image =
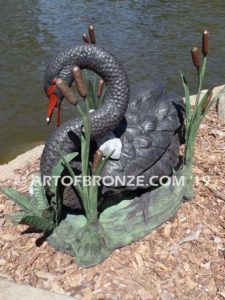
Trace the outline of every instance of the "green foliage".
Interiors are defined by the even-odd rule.
[[[199,65],[196,66],[195,59],[192,58],[197,71],[198,83],[198,89],[196,99],[193,109],[190,104],[190,94],[188,84],[185,76],[181,72],[181,77],[183,85],[185,95],[186,115],[186,133],[185,138],[186,138],[184,158],[184,166],[183,168],[187,184],[186,185],[186,199],[192,200],[193,196],[193,183],[194,179],[192,166],[193,162],[194,151],[196,138],[200,124],[208,112],[211,106],[216,103],[221,96],[225,93],[225,88],[212,99],[212,92],[213,88],[209,89],[202,97],[202,89],[204,81],[207,63],[207,59],[208,50],[203,52],[203,57],[202,64],[199,62]],[[197,47],[197,54],[195,49],[195,55],[197,55],[198,61],[200,61],[200,52]],[[208,48],[208,43],[206,45],[203,39],[202,49]],[[207,35],[208,39],[208,33],[203,33]]]
[[[192,110],[190,103],[190,94],[188,84],[185,76],[181,72],[181,77],[183,85],[185,95],[186,115],[186,145],[185,150],[184,161],[186,166],[192,167],[192,163],[194,152],[195,141],[199,127],[202,121],[208,112],[211,106],[216,103],[221,96],[225,93],[225,88],[212,99],[211,98],[212,88],[208,90],[208,92],[201,96],[202,88],[205,76],[206,69],[207,63],[207,55],[204,55],[202,65],[197,69],[198,83],[198,88],[195,105]]]
[[[83,76],[88,93],[84,100],[84,107],[81,107],[79,103],[76,105],[76,109],[82,120],[81,137],[81,175],[83,178],[87,176],[99,175],[100,177],[105,164],[109,160],[110,155],[103,160],[100,164],[95,174],[93,174],[91,169],[89,160],[90,144],[90,130],[89,109],[97,109],[98,107],[104,100],[106,89],[104,86],[102,94],[99,98],[97,94],[99,78],[91,74],[84,70],[83,72]],[[77,181],[75,187],[81,199],[87,219],[90,221],[97,220],[98,216],[97,206],[98,204],[98,185],[93,183],[93,176],[92,178],[92,184],[88,186],[78,183]],[[70,164],[70,157],[65,155],[58,147],[58,151],[60,155],[60,161],[54,169],[54,173],[60,175],[63,169],[66,168],[73,179],[75,174]],[[57,189],[51,183],[51,191],[56,195]],[[57,204],[57,198],[53,201]],[[52,204],[53,208],[55,206]],[[71,155],[71,159],[73,158]]]
[[[30,199],[25,195],[21,193],[14,189],[10,188],[1,188],[0,191],[9,198],[17,204],[26,211],[30,211],[32,210],[32,206],[30,204]]]
[[[55,213],[52,215],[55,222],[58,227],[59,224],[61,219],[62,207],[62,201],[59,194],[59,193],[58,189],[55,196],[51,198],[51,206],[54,210]]]
[[[33,182],[33,186],[34,194],[33,196],[29,197],[21,193],[14,189],[10,188],[1,188],[0,191],[14,202],[20,206],[24,210],[13,213],[9,215],[9,219],[13,222],[14,225],[21,224],[27,225],[31,227],[41,231],[48,232],[52,230],[56,225],[54,218],[47,218],[42,214],[49,206],[44,189],[43,185],[41,183],[41,179],[38,175]]]
[[[9,217],[14,224],[24,224],[41,231],[49,231],[51,230],[60,223],[62,210],[62,204],[55,179],[57,176],[60,177],[62,172],[65,168],[65,164],[68,165],[70,161],[76,157],[79,153],[71,153],[67,155],[64,155],[61,153],[63,157],[56,165],[53,169],[51,180],[50,191],[54,194],[49,204],[46,194],[45,188],[42,183],[40,175],[35,177],[32,183],[33,191],[34,195],[29,197],[21,193],[14,189],[10,188],[1,188],[0,191],[4,194],[14,202],[20,206],[24,210],[11,214]]]
[[[20,222],[20,224],[24,224],[29,226],[35,229],[45,232],[49,233],[50,232],[54,229],[55,225],[55,224],[53,220],[51,220],[37,216],[33,215],[26,215]]]
[[[87,102],[88,101],[90,109],[97,109],[104,101],[105,96],[106,92],[106,88],[104,85],[103,89],[102,94],[99,98],[97,95],[97,91],[98,87],[99,77],[95,74],[91,74],[85,70],[83,72],[83,76],[85,84],[87,88],[88,94],[86,98]]]
[[[62,154],[63,158],[64,159],[60,159],[53,169],[52,171],[52,175],[50,185],[50,191],[54,194],[56,194],[57,188],[57,183],[55,179],[60,176],[65,168],[65,162],[68,163],[75,158],[78,154],[77,152],[74,152],[66,155]]]
[[[53,206],[53,205],[48,206],[46,209],[45,208],[42,212],[42,217],[44,217],[44,218],[52,220],[53,218],[53,221],[56,217],[56,211],[54,207]],[[53,204],[53,200],[52,203]]]
[[[9,216],[9,218],[13,224],[13,225],[17,225],[21,223],[22,219],[27,216],[27,212],[23,211],[18,211],[14,213],[11,213]]]
[[[190,93],[187,81],[183,73],[181,71],[181,77],[183,85],[185,96],[186,112],[186,129],[188,128],[189,128],[190,123],[192,116],[191,112],[190,99]],[[188,135],[187,133],[189,132],[186,130],[186,140]]]
[[[33,189],[34,195],[33,200],[35,201],[32,201],[34,205],[37,205],[37,209],[41,212],[49,206],[45,191],[42,184],[40,175],[36,177],[35,178],[33,182]]]

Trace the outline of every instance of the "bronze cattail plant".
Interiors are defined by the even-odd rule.
[[[95,30],[93,25],[89,25],[88,28],[88,30],[90,38],[92,44],[95,44],[96,43],[96,39]]]
[[[100,165],[102,161],[103,157],[103,152],[99,149],[95,152],[94,157],[94,159],[92,165],[92,171],[94,174]]]
[[[200,51],[198,47],[193,47],[191,51],[192,56],[192,60],[194,65],[197,69],[199,69],[201,65],[200,55]]]
[[[202,38],[202,52],[204,56],[207,56],[209,47],[209,32],[206,30],[204,30]]]
[[[188,171],[188,174],[192,174],[192,165],[194,152],[194,148],[197,134],[199,127],[202,121],[208,112],[211,106],[218,101],[218,99],[225,93],[225,87],[221,92],[214,96],[213,95],[213,88],[211,88],[202,96],[202,88],[205,76],[207,61],[209,39],[209,35],[207,30],[203,31],[202,45],[202,49],[203,57],[202,64],[200,64],[200,53],[199,48],[196,47],[192,48],[192,60],[195,66],[198,70],[198,90],[196,100],[193,109],[191,108],[190,101],[190,91],[186,80],[182,72],[181,75],[182,80],[185,94],[186,112],[186,141],[184,159],[184,164]],[[193,191],[191,189],[190,197]]]
[[[102,95],[104,85],[104,81],[101,79],[100,81],[99,79],[97,90],[97,97],[101,97]]]
[[[79,67],[78,66],[74,66],[76,67],[73,67],[73,71],[74,79],[75,80],[77,89],[81,97],[86,97],[87,95],[87,89],[85,85],[82,73]]]
[[[83,36],[83,41],[87,44],[89,44],[91,42],[87,34],[85,33],[83,33],[82,38]]]
[[[76,97],[72,90],[63,79],[59,78],[57,78],[55,82],[57,87],[58,87],[58,88],[62,93],[66,99],[67,99],[69,103],[74,105],[78,102]]]

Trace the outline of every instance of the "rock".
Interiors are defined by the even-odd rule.
[[[225,122],[225,94],[219,99],[217,107],[218,117],[221,122]]]
[[[1,239],[8,242],[13,241],[15,241],[18,237],[10,233],[8,233],[3,235],[2,234]]]
[[[54,281],[51,285],[52,292],[53,290],[55,293],[64,294],[66,293],[64,289],[56,283]]]
[[[1,214],[4,210],[5,208],[5,205],[1,204],[0,205],[0,212]]]
[[[201,266],[202,267],[208,270],[210,269],[211,263],[209,262],[205,262],[207,263],[202,263]]]
[[[42,152],[44,147],[43,145],[40,145],[18,156],[13,160],[6,164],[2,165],[0,165],[0,183],[2,180],[2,182],[6,180],[14,174],[18,177],[18,170],[22,169],[36,160],[40,158]]]
[[[202,230],[202,226],[203,228],[202,224],[199,224],[197,230],[194,232],[193,232],[187,236],[182,239],[179,243],[181,245],[187,242],[191,241],[198,240],[199,237]]]
[[[50,273],[45,272],[36,270],[35,269],[34,273],[39,279],[48,280],[48,281],[52,281],[54,280],[56,276]]]
[[[4,217],[0,217],[0,227],[2,227],[5,223],[5,218]]]
[[[7,261],[5,259],[1,258],[0,259],[0,266],[2,266],[6,265]]]
[[[222,245],[222,239],[219,237],[215,236],[213,237],[214,243],[219,244],[221,243]]]
[[[3,300],[17,300],[21,299],[26,300],[33,300],[37,299],[48,300],[72,300],[79,299],[76,297],[71,297],[59,294],[52,293],[41,289],[35,288],[33,288],[27,285],[20,285],[13,282],[4,280],[0,280],[0,299]]]
[[[224,132],[220,130],[219,130],[214,129],[210,131],[210,135],[211,134],[216,137],[217,136],[221,137],[225,137],[225,132]],[[224,120],[225,122],[225,117]]]

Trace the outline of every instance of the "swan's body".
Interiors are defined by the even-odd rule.
[[[168,95],[163,87],[159,84],[154,83],[147,86],[138,93],[132,93],[132,97],[129,102],[129,86],[127,77],[122,67],[114,57],[106,51],[94,46],[86,45],[87,46],[74,47],[60,53],[52,59],[47,68],[44,83],[45,91],[51,83],[51,80],[57,77],[62,77],[70,86],[72,83],[72,69],[75,65],[81,68],[87,68],[92,70],[99,74],[103,79],[107,87],[107,94],[103,105],[98,109],[90,114],[91,128],[91,138],[94,140],[112,131],[122,140],[122,151],[119,159],[108,161],[103,172],[103,176],[135,176],[142,175],[146,186],[149,186],[149,178],[153,176],[166,176],[171,174],[173,169],[177,165],[179,158],[179,147],[180,143],[179,134],[182,122],[179,116],[182,110],[182,103],[180,99]],[[81,131],[81,120],[77,117],[66,122],[52,133],[46,143],[41,160],[41,171],[42,175],[51,175],[52,169],[59,159],[59,155],[56,146],[60,147],[63,152],[68,153],[75,151],[81,146],[75,137],[80,137]]]
[[[162,176],[169,176],[172,172],[174,167],[178,164],[179,158],[180,137],[179,132],[181,128],[181,122],[178,115],[178,110],[182,111],[182,104],[179,98],[167,94],[164,87],[157,83],[148,83],[136,89],[136,92],[131,90],[131,98],[125,116],[124,128],[120,125],[115,132],[122,142],[122,148],[121,155],[119,160],[110,160],[103,172],[103,176],[119,176],[123,178],[129,177],[127,180],[131,180],[129,176],[136,176],[141,175],[144,181],[143,183],[146,187],[150,185],[149,180],[151,177],[155,176],[154,182]]]

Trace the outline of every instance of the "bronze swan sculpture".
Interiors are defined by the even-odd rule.
[[[77,65],[81,69],[90,69],[99,75],[104,81],[107,88],[106,95],[104,102],[97,110],[90,113],[91,131],[91,139],[95,140],[113,131],[116,136],[121,140],[122,146],[120,158],[116,160],[109,160],[106,165],[103,172],[103,176],[116,176],[143,175],[145,186],[149,187],[149,178],[153,176],[158,177],[171,175],[173,169],[177,166],[179,159],[179,148],[181,141],[183,116],[184,112],[182,100],[174,96],[168,95],[162,85],[157,83],[152,83],[137,93],[132,93],[131,100],[129,85],[127,76],[122,66],[115,57],[108,52],[94,45],[88,44],[81,46],[75,46],[60,52],[52,58],[46,69],[44,80],[44,89],[50,100],[48,112],[48,121],[50,121],[54,107],[60,104],[63,97],[59,89],[54,85],[54,78],[61,78],[65,80],[70,87],[73,82],[72,68]],[[60,158],[56,145],[65,153],[75,152],[79,149],[80,145],[79,137],[81,136],[81,119],[77,117],[69,120],[53,131],[50,135],[46,143],[41,159],[41,176],[50,175],[54,166]]]

